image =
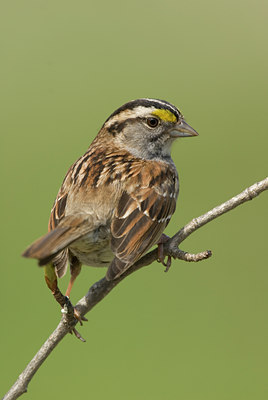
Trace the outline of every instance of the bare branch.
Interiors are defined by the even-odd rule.
[[[209,257],[213,254],[209,250],[196,254],[191,254],[178,249],[178,245],[184,241],[188,236],[201,227],[219,216],[256,197],[261,193],[268,189],[268,178],[254,184],[229,200],[214,208],[198,218],[195,218],[176,233],[168,242],[164,244],[164,254],[168,256],[186,261],[192,261],[197,262]],[[27,391],[28,385],[38,369],[57,345],[66,335],[70,331],[70,327],[74,327],[77,322],[73,316],[72,306],[63,317],[57,327],[30,362],[12,387],[4,397],[3,400],[12,400],[17,398]],[[87,294],[79,301],[75,307],[78,312],[83,316],[87,313],[107,295],[116,286],[129,275],[141,268],[150,264],[158,258],[157,250],[153,250],[145,255],[139,260],[124,274],[119,279],[112,281],[108,281],[104,278],[92,285]]]
[[[263,180],[252,185],[239,194],[235,196],[218,206],[209,211],[203,215],[199,217],[194,219],[182,228],[172,239],[173,245],[177,246],[183,241],[192,233],[199,228],[203,226],[214,219],[244,203],[250,200],[252,200],[264,191],[268,189],[268,177]]]

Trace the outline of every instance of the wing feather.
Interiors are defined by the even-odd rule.
[[[112,235],[111,246],[115,256],[107,272],[107,279],[114,279],[118,277],[140,258],[151,246],[157,242],[175,210],[176,204],[176,200],[174,194],[174,185],[166,185],[164,190],[160,191],[158,187],[148,187],[138,190],[138,197],[133,190],[129,192],[125,191],[120,198],[111,226],[111,233]]]

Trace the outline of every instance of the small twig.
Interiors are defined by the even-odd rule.
[[[239,194],[235,196],[204,214],[194,219],[186,225],[177,233],[173,236],[172,241],[172,246],[176,247],[183,241],[192,233],[209,222],[225,213],[230,211],[234,209],[238,206],[250,200],[252,200],[264,191],[268,189],[268,177],[263,180],[252,185]]]
[[[164,255],[170,256],[174,258],[178,258],[185,261],[199,261],[210,257],[212,253],[208,250],[197,254],[191,254],[178,249],[178,245],[184,241],[187,237],[202,226],[223,214],[233,209],[247,201],[251,200],[264,191],[268,189],[268,178],[267,178],[251,186],[236,196],[209,211],[203,215],[194,219],[186,225],[167,242],[164,245]],[[56,346],[66,335],[70,330],[70,326],[64,315],[59,324],[55,330],[30,362],[14,384],[4,397],[3,400],[11,400],[16,399],[21,395],[26,392],[29,383],[39,368]],[[75,307],[82,317],[87,313],[106,296],[110,293],[111,290],[130,274],[145,266],[149,265],[158,258],[157,250],[154,250],[144,256],[139,260],[124,274],[114,281],[108,281],[104,278],[95,283],[89,290],[87,294],[79,301]]]
[[[176,258],[184,261],[191,262],[198,262],[208,258],[212,256],[212,252],[211,250],[207,250],[196,254],[193,254],[186,252],[183,251],[178,248],[173,250],[173,249],[168,248],[166,251],[172,258]]]

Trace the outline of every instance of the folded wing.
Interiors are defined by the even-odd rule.
[[[112,239],[111,244],[115,257],[108,270],[106,276],[108,280],[116,279],[132,265],[154,244],[158,241],[176,208],[176,198],[172,189],[167,187],[165,191],[160,191],[155,188],[141,188],[138,192],[138,196],[133,193],[124,192],[118,204],[111,226]]]

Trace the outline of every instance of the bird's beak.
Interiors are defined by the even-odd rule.
[[[183,137],[199,136],[198,135],[198,133],[189,125],[182,119],[171,129],[170,134],[170,136],[174,138]]]

